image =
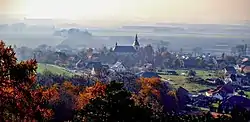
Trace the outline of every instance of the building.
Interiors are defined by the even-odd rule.
[[[224,69],[225,76],[226,75],[237,74],[237,72],[235,68],[236,67],[230,66],[226,66]]]
[[[117,72],[125,72],[126,70],[125,65],[124,67],[123,63],[119,62],[117,62],[110,68],[113,70]]]
[[[132,45],[133,46],[121,46],[116,43],[114,49],[113,47],[113,52],[117,54],[118,55],[130,55],[135,53],[139,50],[140,46],[139,42],[138,41],[138,37],[136,33],[135,39]]]
[[[99,76],[101,74],[102,70],[102,63],[100,62],[95,62],[94,61],[86,63],[85,67],[86,69],[90,69],[91,70],[91,74],[97,76]]]

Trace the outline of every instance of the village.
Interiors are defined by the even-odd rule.
[[[71,48],[66,45],[60,45],[55,48],[44,45],[41,45],[33,50],[31,54],[43,67],[43,71],[40,72],[41,74],[50,70],[50,66],[57,67],[61,70],[65,70],[65,74],[60,75],[66,75],[67,73],[72,76],[82,76],[87,77],[90,79],[97,79],[103,82],[116,81],[123,81],[125,84],[130,83],[140,77],[147,78],[157,77],[181,93],[181,110],[185,111],[196,110],[205,110],[221,114],[229,114],[231,110],[236,104],[248,110],[250,109],[250,62],[249,58],[247,55],[247,45],[236,45],[237,51],[230,54],[221,53],[221,55],[214,55],[210,53],[203,53],[201,48],[197,47],[192,53],[186,53],[181,49],[177,52],[170,52],[165,45],[161,45],[155,49],[155,48],[150,45],[142,46],[137,34],[131,45],[119,45],[119,41],[110,48],[104,47],[100,49],[89,48],[77,50]],[[17,54],[20,56],[25,56],[25,50],[22,48],[16,48]],[[49,71],[55,73],[59,72],[59,70]]]

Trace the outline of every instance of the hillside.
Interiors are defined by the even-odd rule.
[[[38,63],[38,66],[37,73],[43,73],[46,69],[51,72],[55,74],[70,76],[75,75],[75,74],[69,71],[68,72],[66,68],[65,70],[65,68],[50,64],[46,64]]]

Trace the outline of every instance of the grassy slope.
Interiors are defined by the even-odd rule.
[[[190,91],[190,92],[194,92],[199,90],[208,89],[206,88],[211,88],[211,86],[203,85],[195,83],[189,82],[186,80],[186,76],[180,76],[182,75],[177,76],[171,75],[162,75],[160,76],[164,79],[165,79],[169,80],[168,79],[172,80],[172,85],[176,88],[180,87],[181,86],[186,89]],[[214,75],[214,73],[210,73],[209,71],[197,70],[196,69],[197,76],[199,76],[203,78],[206,78],[211,77],[207,75],[209,74]],[[184,70],[176,70],[176,71],[179,75],[181,73],[186,71]]]
[[[73,73],[65,70],[64,68],[57,66],[49,64],[47,64],[47,70],[55,74],[63,75],[70,76],[75,75]],[[38,67],[37,72],[39,73],[43,73],[46,69],[46,68],[45,64],[39,63],[38,62]]]

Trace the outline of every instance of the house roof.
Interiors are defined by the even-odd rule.
[[[244,62],[248,61],[248,58],[244,58],[243,57],[242,62]]]
[[[110,68],[115,68],[120,66],[124,66],[122,62],[117,62]]]
[[[108,69],[109,67],[109,65],[102,65],[102,67]]]
[[[101,68],[102,66],[101,62],[88,62],[86,65],[87,68]]]
[[[126,52],[131,53],[135,53],[136,51],[134,47],[132,46],[114,46],[116,47],[112,50],[115,52],[122,53],[128,53]]]
[[[117,62],[112,66],[110,67],[111,69],[116,70],[121,70],[125,71],[126,69],[126,68],[123,64],[122,62]]]
[[[239,105],[243,107],[250,108],[250,99],[240,96],[233,96],[231,97],[230,97],[224,101],[223,102],[222,104],[227,102],[228,103],[235,105]]]
[[[213,90],[214,89],[210,89],[209,91],[206,92],[211,95],[215,94],[219,92],[232,93],[234,93],[234,87],[230,85],[226,84],[227,85],[220,86]]]
[[[241,64],[246,66],[250,66],[250,61],[249,60],[245,60],[244,62],[243,60]]]
[[[234,87],[231,85],[226,84],[226,85],[221,86],[219,89],[219,91],[223,91],[227,93],[234,93]]]
[[[142,72],[135,74],[139,76],[139,77],[150,78],[157,77],[158,78],[162,78],[155,72]]]
[[[168,72],[166,73],[177,74],[177,72],[175,71],[171,71],[169,70],[165,72]]]
[[[227,62],[223,59],[216,59],[217,63],[219,64],[223,62],[225,62],[225,63]]]
[[[241,70],[245,73],[249,73],[250,71],[250,66],[244,66],[244,68],[243,66]]]
[[[227,71],[229,71],[233,73],[237,73],[236,69],[232,66],[226,66],[225,69]]]
[[[227,114],[223,114],[214,112],[210,112],[213,118],[218,118],[223,115],[229,117],[231,117],[231,115]]]
[[[84,62],[81,58],[76,64],[77,67],[82,67],[80,66],[84,65]]]

